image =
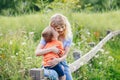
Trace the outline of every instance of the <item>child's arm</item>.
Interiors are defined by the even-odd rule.
[[[57,46],[54,46],[50,48],[43,49],[44,45],[40,44],[39,44],[36,49],[35,52],[36,56],[41,56],[49,52],[59,53],[58,52],[60,51],[55,47]]]
[[[47,49],[43,49],[44,46],[40,44],[39,44],[36,49],[35,52],[36,56],[41,56],[46,53],[51,51],[50,50],[50,49],[45,50]]]

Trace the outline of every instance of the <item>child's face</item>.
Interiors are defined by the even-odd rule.
[[[59,34],[60,35],[64,34],[65,30],[65,25],[59,25],[55,27],[55,29]]]

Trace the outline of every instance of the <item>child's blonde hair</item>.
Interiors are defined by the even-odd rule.
[[[56,14],[51,17],[50,26],[54,28],[58,26],[59,25],[64,25],[65,27],[65,31],[63,35],[65,38],[66,39],[72,38],[72,35],[71,26],[68,20],[64,15],[60,14]]]

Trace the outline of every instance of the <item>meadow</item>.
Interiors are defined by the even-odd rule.
[[[29,70],[32,68],[38,68],[41,66],[41,62],[42,58],[40,57],[36,57],[35,54],[35,49],[39,43],[41,35],[41,31],[47,26],[49,25],[49,21],[51,16],[56,13],[59,13],[55,11],[48,11],[50,12],[39,13],[26,15],[18,16],[8,16],[10,17],[4,16],[0,16],[0,80],[30,80],[29,74]],[[63,14],[67,17],[71,24],[73,32],[73,42],[70,53],[67,58],[68,64],[72,63],[74,61],[73,54],[72,54],[74,50],[78,50],[82,53],[80,54],[83,55],[93,48],[88,44],[94,41],[95,45],[101,40],[99,39],[101,39],[105,37],[108,30],[109,31],[120,30],[120,14],[119,16],[120,11],[119,10],[117,11],[113,11],[101,13],[83,12],[80,13],[68,11],[64,11],[58,12]],[[79,70],[74,73],[72,73],[73,77],[74,80],[119,80],[120,78],[120,35],[117,36],[113,38],[106,44],[104,46],[88,64],[82,66]]]

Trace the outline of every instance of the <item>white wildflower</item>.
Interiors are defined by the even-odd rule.
[[[109,51],[106,51],[105,54],[109,54]]]
[[[29,64],[29,65],[34,63],[31,62],[26,63]]]
[[[15,54],[18,55],[18,53]]]
[[[9,44],[12,45],[14,43],[10,40]]]
[[[89,35],[90,35],[90,32],[89,31],[85,32]]]
[[[95,58],[98,58],[99,56],[99,54],[95,55]]]
[[[81,42],[76,43],[78,44],[79,47],[81,44]]]
[[[29,60],[33,58],[32,57],[28,57],[25,59]]]
[[[15,56],[11,56],[11,58],[15,58]]]
[[[25,45],[26,45],[26,42],[23,42],[20,44]]]
[[[34,36],[34,32],[29,32],[29,36],[30,40],[32,40]]]
[[[99,62],[99,65],[103,64],[101,63],[103,62]]]
[[[90,67],[92,67],[92,64],[89,64]]]
[[[108,59],[113,61],[115,59],[111,56],[109,56]]]
[[[0,36],[3,36],[2,32],[1,34],[0,32]]]
[[[34,35],[34,32],[29,32],[29,35]]]
[[[75,46],[75,43],[72,43],[72,46]]]
[[[104,49],[99,49],[100,52],[104,53]]]
[[[85,36],[83,35],[81,35],[81,37],[83,40],[87,40]]]

